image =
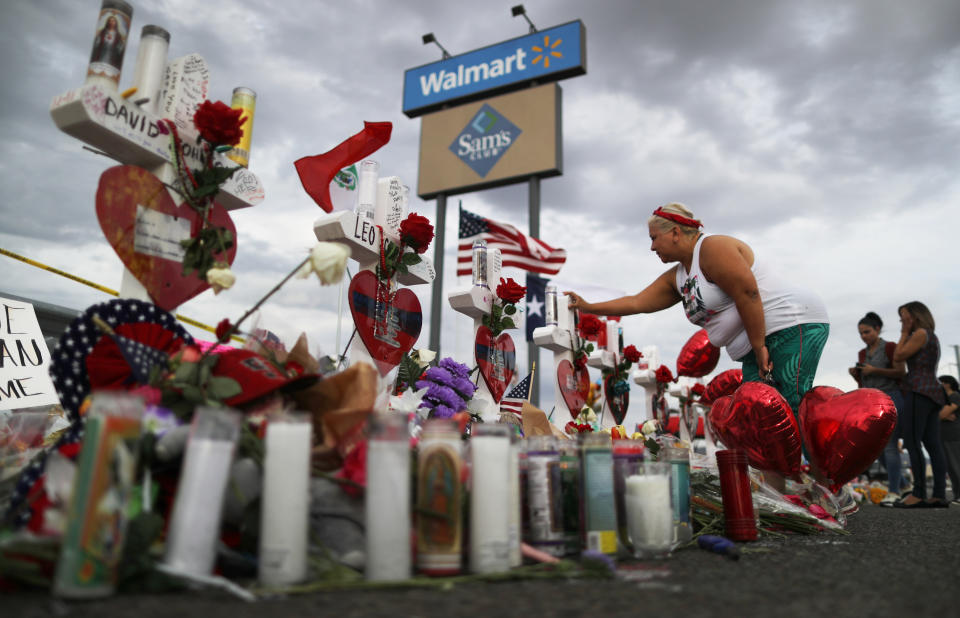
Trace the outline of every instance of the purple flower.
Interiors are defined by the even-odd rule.
[[[464,404],[461,398],[449,387],[437,384],[432,384],[424,397],[441,405],[456,409],[462,408]]]
[[[477,387],[467,378],[459,377],[454,377],[451,384],[452,388],[465,400],[472,398],[472,397],[475,392]]]
[[[451,418],[455,414],[455,410],[443,405],[438,405],[434,407],[431,416],[434,418]]]
[[[450,386],[454,377],[447,369],[439,367],[429,367],[423,375],[424,381]]]
[[[451,358],[447,357],[438,362],[438,366],[447,370],[457,377],[466,378],[469,374],[469,369],[463,364],[459,363]]]

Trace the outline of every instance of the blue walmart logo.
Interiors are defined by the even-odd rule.
[[[519,128],[488,104],[484,104],[478,112],[450,145],[449,150],[481,177],[485,177],[497,162],[501,158],[522,132]]]

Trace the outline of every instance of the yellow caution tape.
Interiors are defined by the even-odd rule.
[[[119,292],[110,288],[98,284],[61,270],[44,264],[5,249],[0,248],[0,255],[4,255],[30,265],[75,281],[116,297],[119,296]],[[213,327],[180,314],[175,314],[175,317],[182,322],[212,333],[216,335],[216,329]],[[233,335],[230,339],[242,343],[246,342],[243,338]]]

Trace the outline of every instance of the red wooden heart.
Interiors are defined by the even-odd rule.
[[[576,418],[586,403],[590,390],[590,383],[589,374],[585,366],[578,369],[568,360],[564,359],[559,362],[557,370],[557,378],[562,398],[572,417]]]
[[[798,424],[787,402],[772,386],[758,382],[746,382],[731,397],[722,397],[713,403],[709,416],[711,424],[726,447],[741,449],[746,452],[751,466],[763,470],[775,471],[785,476],[793,476],[800,471],[801,442]]]
[[[416,295],[408,289],[400,288],[388,302],[380,293],[380,282],[372,271],[360,271],[353,278],[349,287],[348,297],[352,315],[361,340],[374,360],[381,375],[386,375],[416,343],[422,327],[422,315],[420,303]]]
[[[819,386],[807,392],[799,406],[799,414],[803,436],[811,460],[833,484],[832,488],[836,489],[854,478],[869,466],[881,453],[896,425],[897,413],[895,405],[890,397],[877,389],[864,388],[844,393],[839,389],[827,386]]]
[[[483,378],[495,402],[499,403],[516,373],[516,361],[515,346],[511,337],[505,332],[494,338],[488,326],[479,326],[475,341],[475,358]]]
[[[209,288],[209,284],[194,273],[186,277],[182,275],[182,253],[178,259],[179,242],[186,233],[193,234],[199,229],[199,215],[185,203],[177,206],[160,180],[146,170],[135,166],[116,166],[107,170],[101,175],[96,197],[96,213],[104,235],[126,267],[146,289],[154,303],[169,312]],[[234,245],[222,256],[231,265],[236,255],[236,229],[226,209],[215,203],[210,218],[211,224],[229,229],[234,238]]]
[[[623,393],[618,395],[613,393],[613,386],[620,378],[613,374],[606,376],[603,382],[605,398],[614,418],[616,425],[621,425],[626,415],[629,404],[629,389]]]

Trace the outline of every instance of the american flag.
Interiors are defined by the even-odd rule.
[[[531,375],[529,375],[519,382],[510,392],[505,395],[500,404],[500,409],[501,413],[508,412],[520,416],[522,412],[523,403],[529,399],[531,387]]]
[[[566,259],[566,251],[562,249],[555,249],[538,239],[525,235],[511,225],[496,222],[461,209],[460,213],[457,276],[470,275],[472,271],[472,245],[475,240],[485,240],[489,250],[500,248],[504,267],[510,266],[537,273],[555,275],[559,272]]]

